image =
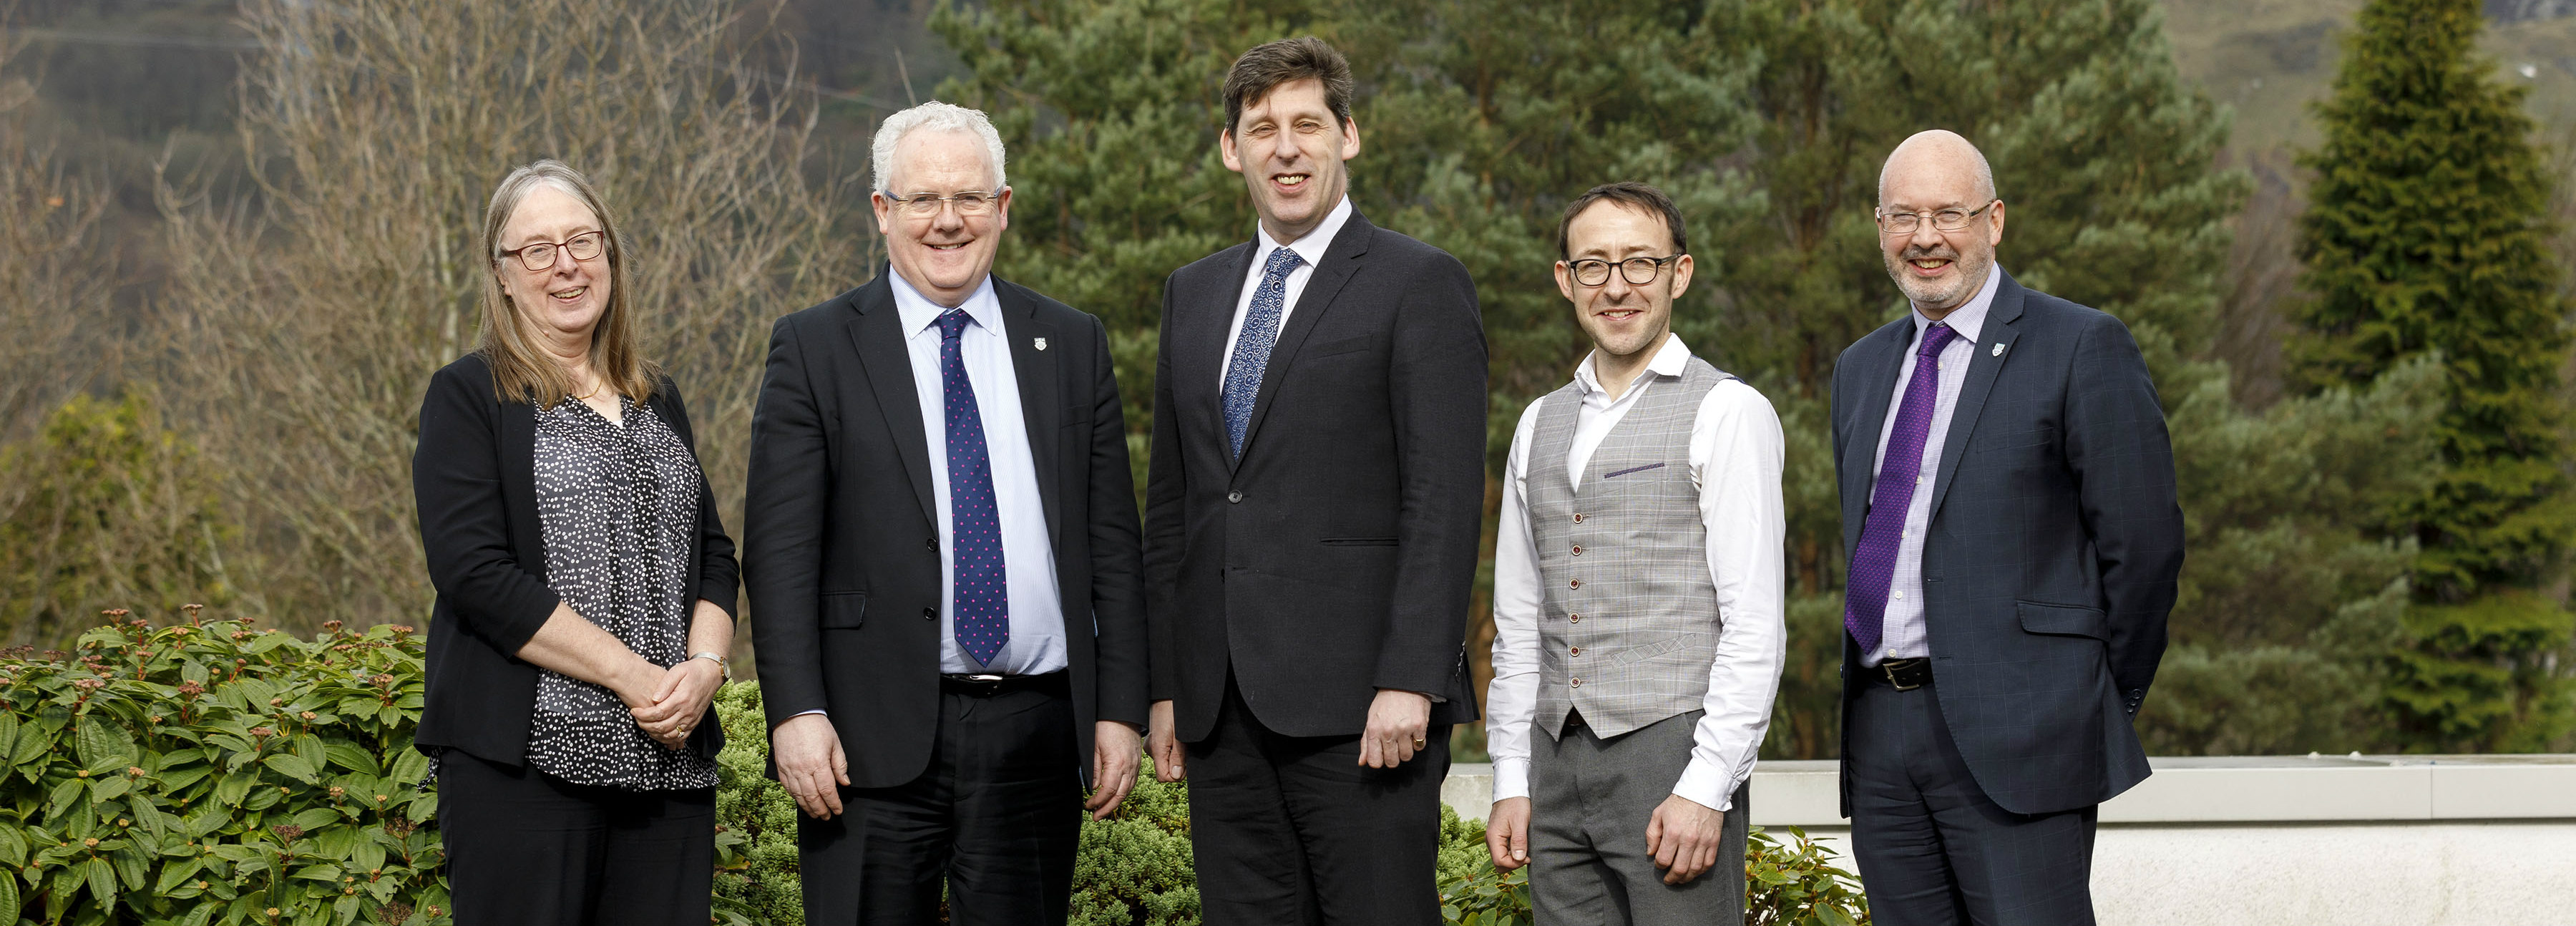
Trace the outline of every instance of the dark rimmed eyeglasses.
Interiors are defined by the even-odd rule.
[[[568,254],[574,261],[586,261],[598,258],[604,252],[605,234],[599,231],[587,231],[562,242],[535,242],[516,249],[499,252],[499,257],[514,257],[530,272],[540,272],[552,268],[557,262],[559,254]]]
[[[1628,284],[1641,286],[1654,282],[1664,267],[1680,259],[1685,254],[1676,254],[1661,258],[1635,257],[1616,262],[1620,275]],[[1607,284],[1613,262],[1588,258],[1566,262],[1575,280],[1584,286],[1600,286]]]

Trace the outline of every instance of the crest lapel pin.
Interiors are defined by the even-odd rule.
[[[1999,357],[2005,352],[2006,346],[2004,342],[1998,342],[1993,345],[1990,356]]]
[[[1048,345],[1047,339],[1043,337],[1038,337],[1033,339],[1033,348],[1038,351],[1043,351],[1047,349]]]

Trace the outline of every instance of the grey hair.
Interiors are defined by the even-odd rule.
[[[1918,144],[1951,143],[1965,151],[1974,167],[1983,201],[1990,202],[1999,197],[1991,166],[1981,150],[1962,136],[1948,130],[1934,129],[1915,134],[1900,144],[1883,163],[1878,183],[1878,197],[1883,203],[1888,172],[1902,152]]]
[[[873,140],[872,157],[874,189],[890,192],[896,148],[903,138],[917,130],[964,132],[977,136],[984,144],[992,168],[993,186],[996,191],[1007,186],[1004,170],[1006,158],[1003,142],[986,114],[981,111],[938,101],[931,101],[897,112],[882,123]]]

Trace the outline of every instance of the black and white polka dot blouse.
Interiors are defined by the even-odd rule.
[[[656,665],[668,667],[685,658],[691,608],[689,555],[696,532],[701,471],[686,444],[648,406],[621,399],[623,423],[613,423],[579,400],[536,412],[535,483],[549,585],[571,608]],[[715,763],[685,750],[667,749],[646,736],[621,700],[607,688],[541,669],[527,757],[535,767],[569,782],[645,791],[713,787],[718,783]]]

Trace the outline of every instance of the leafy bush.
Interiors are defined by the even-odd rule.
[[[449,923],[437,836],[424,828],[435,798],[415,788],[427,764],[410,746],[422,698],[420,645],[409,627],[381,626],[357,634],[332,623],[310,642],[239,620],[200,623],[190,605],[187,622],[158,628],[113,610],[108,623],[81,634],[73,653],[15,648],[0,658],[0,743],[7,743],[7,775],[0,779],[0,920],[71,924],[346,926],[365,917],[381,923],[426,926]]]

